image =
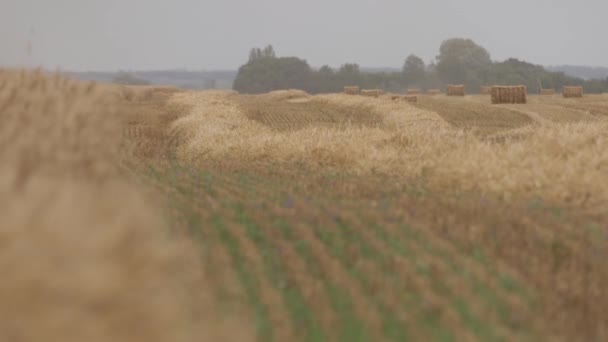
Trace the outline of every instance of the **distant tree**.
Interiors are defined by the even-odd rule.
[[[254,48],[250,50],[249,59],[248,61],[251,62],[259,59],[266,58],[276,58],[276,54],[272,45],[268,45],[263,49],[258,48]]]
[[[341,74],[347,74],[356,75],[360,74],[360,67],[358,64],[354,63],[347,63],[341,66],[338,73]]]
[[[362,86],[362,80],[360,68],[359,64],[353,63],[347,63],[342,65],[336,74],[337,85],[341,88],[345,86]]]
[[[262,57],[267,58],[276,58],[276,55],[274,49],[272,45],[269,45],[263,49],[262,52]]]
[[[336,83],[336,74],[332,68],[326,65],[321,67],[318,71],[313,73],[312,86],[311,84],[310,92],[315,93],[328,93],[333,92],[340,91],[339,87]]]
[[[258,59],[262,58],[262,53],[260,49],[258,48],[252,48],[250,52],[249,59],[249,60],[247,61],[252,62]]]
[[[412,85],[426,89],[443,87],[446,83],[464,83],[470,92],[479,91],[481,85],[503,84],[508,85],[522,84],[527,86],[530,92],[534,92],[538,87],[538,79],[545,88],[559,89],[565,85],[582,85],[587,93],[608,92],[608,79],[586,81],[580,78],[569,77],[562,72],[549,72],[542,66],[511,58],[501,62],[492,62],[489,54],[486,50],[469,39],[451,39],[443,42],[435,62],[431,61],[426,66],[422,59],[414,55],[408,56],[401,71],[393,72],[365,72],[355,63],[344,64],[336,71],[326,65],[313,71],[305,61],[294,57],[284,58],[277,58],[273,47],[269,45],[263,49],[256,48],[251,50],[248,63],[240,68],[233,86],[235,90],[247,93],[261,93],[273,90],[291,88],[300,89],[313,93],[341,92],[344,86],[355,85],[364,88],[379,88],[395,92],[399,92]]]
[[[325,75],[334,75],[334,72],[332,68],[326,65],[324,65],[319,69],[319,73]]]
[[[444,82],[451,83],[471,83],[469,82],[481,83],[479,74],[484,72],[491,66],[492,62],[489,54],[487,50],[469,39],[454,38],[444,41],[441,45],[438,57],[437,70],[439,75]]]
[[[311,77],[312,71],[307,62],[303,60],[293,57],[284,57],[278,58],[268,57],[264,57],[253,60],[242,66],[239,70],[233,85],[234,90],[244,93],[253,93],[251,94],[270,92],[268,91],[283,89],[299,89],[308,91],[311,86]]]
[[[425,64],[423,60],[419,57],[413,54],[408,56],[406,60],[402,69],[403,76],[406,84],[408,85],[412,84],[416,84],[420,85],[424,81],[425,75]]]

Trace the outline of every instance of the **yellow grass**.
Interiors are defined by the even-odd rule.
[[[217,318],[206,289],[201,266],[189,243],[165,230],[163,221],[147,191],[133,184],[118,168],[121,158],[120,111],[108,90],[38,73],[0,70],[0,296],[0,341],[200,341],[239,340],[241,333]]]

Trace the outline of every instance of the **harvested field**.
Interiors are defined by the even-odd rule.
[[[0,155],[6,175],[17,175],[13,165],[35,165],[32,179],[53,180],[54,195],[76,185],[73,174],[88,188],[65,195],[56,197],[60,210],[44,209],[49,197],[8,192],[2,197],[10,221],[12,208],[29,208],[15,226],[22,227],[27,217],[40,217],[41,226],[78,207],[77,223],[97,222],[102,229],[82,229],[88,224],[64,225],[66,243],[55,244],[64,234],[42,234],[36,247],[62,257],[44,278],[29,277],[42,289],[64,292],[42,292],[33,302],[20,280],[23,274],[39,275],[40,269],[9,264],[31,254],[20,254],[39,230],[22,229],[23,239],[13,239],[0,230],[0,243],[16,248],[1,250],[3,303],[20,308],[21,325],[10,317],[0,320],[0,337],[22,336],[27,341],[31,332],[47,332],[40,339],[68,340],[167,341],[546,341],[600,341],[608,339],[608,270],[605,266],[608,192],[608,121],[598,110],[608,106],[608,96],[587,96],[582,99],[530,96],[528,106],[489,104],[487,96],[446,97],[420,96],[417,103],[391,100],[391,96],[368,97],[339,94],[315,96],[293,90],[253,96],[220,91],[206,92],[130,88],[108,88],[117,110],[108,131],[95,118],[81,134],[54,135],[48,130],[27,130],[36,121],[0,112],[0,137],[6,141],[18,130],[24,138]],[[57,151],[81,151],[64,154],[88,157],[43,159],[38,167],[23,146],[42,146],[62,136],[72,136],[75,143],[50,145]],[[51,315],[34,316],[40,306],[55,313],[67,304],[76,309],[61,331]],[[99,299],[98,293],[109,293],[110,308],[118,308],[129,329],[114,321],[114,310],[85,310]],[[106,108],[81,96],[80,111],[107,120]],[[86,329],[91,322],[112,328],[100,331]],[[96,245],[108,233],[119,242]],[[48,122],[68,123],[57,111]],[[19,191],[26,194],[38,185],[34,180]],[[30,105],[8,113],[19,113],[37,108]],[[11,92],[0,91],[0,107]],[[116,170],[101,178],[95,170]],[[7,189],[16,187],[12,178],[6,177]],[[107,178],[117,182],[119,189],[109,187]],[[121,238],[130,231],[134,239]],[[83,298],[81,303],[64,298]]]
[[[379,116],[369,112],[369,107],[364,107],[332,104],[322,100],[316,99],[307,99],[304,101],[278,101],[267,95],[245,97],[235,98],[239,104],[239,109],[246,113],[249,119],[254,120],[274,129],[283,131],[296,130],[312,126],[323,127],[366,126],[371,127],[379,125],[382,122]]]
[[[462,129],[473,130],[482,135],[487,135],[494,134],[499,132],[523,127],[532,123],[533,121],[529,116],[506,108],[493,107],[487,103],[483,104],[476,101],[463,101],[458,99],[442,98],[434,98],[421,98],[416,107],[434,112],[441,116],[444,120],[454,126]]]
[[[608,117],[608,96],[604,95],[588,95],[582,98],[566,98],[560,97],[542,98],[538,100],[545,104],[557,105],[567,110],[580,111],[599,118],[604,118]]]

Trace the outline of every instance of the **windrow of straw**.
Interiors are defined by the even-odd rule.
[[[361,95],[371,97],[378,97],[382,94],[381,90],[377,89],[364,89],[362,90],[361,91]]]
[[[579,86],[564,86],[563,89],[563,97],[568,98],[579,98],[583,97],[583,87]]]
[[[523,86],[493,86],[491,89],[491,96],[492,104],[523,104],[527,103],[527,87],[522,85]]]
[[[447,96],[465,96],[465,85],[448,85],[447,88]]]
[[[427,95],[435,96],[436,95],[441,95],[442,93],[443,92],[439,89],[430,89],[427,91]]]
[[[421,95],[421,90],[419,89],[408,89],[406,93],[408,95]]]
[[[416,103],[418,99],[418,97],[413,95],[392,95],[391,98],[394,101],[400,100],[405,102]]]

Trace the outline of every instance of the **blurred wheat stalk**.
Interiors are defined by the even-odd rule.
[[[121,126],[118,96],[109,89],[74,82],[56,75],[47,75],[42,72],[0,70],[0,273],[2,277],[0,284],[0,341],[216,341],[236,332],[217,321],[206,292],[201,266],[184,241],[176,239],[169,240],[154,207],[142,191],[125,180],[117,167],[121,154]]]

